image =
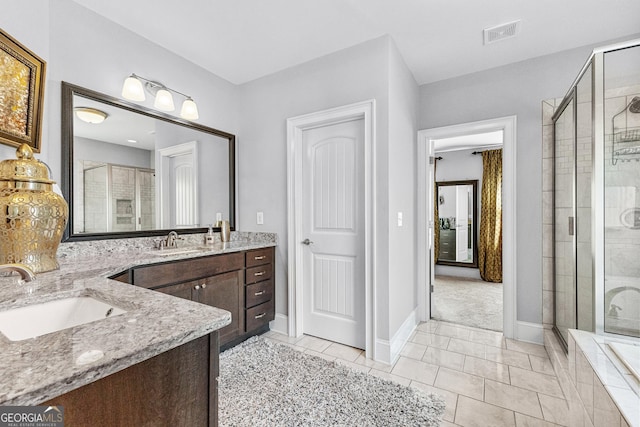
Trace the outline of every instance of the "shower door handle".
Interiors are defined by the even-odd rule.
[[[575,233],[575,221],[573,216],[569,216],[571,217],[568,217],[568,228],[569,236],[573,236]]]

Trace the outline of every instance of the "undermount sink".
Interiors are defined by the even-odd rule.
[[[196,253],[212,249],[209,247],[184,247],[186,248],[165,249],[152,251],[152,255],[165,256],[169,256],[185,254]]]
[[[19,341],[40,336],[54,332],[104,319],[126,313],[126,310],[90,296],[77,296],[45,302],[7,310],[0,312],[0,330],[10,341]]]

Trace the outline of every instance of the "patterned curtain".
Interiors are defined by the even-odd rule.
[[[483,280],[491,282],[502,282],[502,204],[501,200],[502,192],[502,149],[485,151],[482,153],[483,163],[483,175],[482,180],[481,205],[480,238],[478,244],[478,261],[480,273]]]
[[[439,240],[440,228],[439,219],[438,204],[439,206],[438,197],[438,188],[435,177],[436,173],[437,164],[438,160],[434,158],[434,244],[433,248],[434,252],[434,263],[438,261],[439,251]]]

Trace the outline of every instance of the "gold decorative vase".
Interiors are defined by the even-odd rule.
[[[17,159],[11,159],[0,162],[0,264],[21,263],[31,268],[34,273],[38,273],[58,269],[59,265],[56,258],[57,250],[68,219],[68,205],[64,199],[53,191],[54,181],[50,180],[46,165],[33,157],[33,150],[26,144],[22,144],[16,151]]]

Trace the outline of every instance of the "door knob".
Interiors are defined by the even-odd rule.
[[[311,242],[307,237],[305,240],[301,242],[302,244],[309,245],[313,244],[312,240]]]

